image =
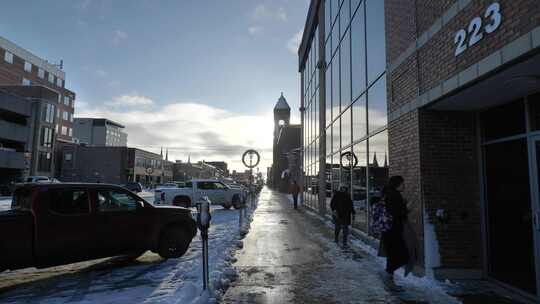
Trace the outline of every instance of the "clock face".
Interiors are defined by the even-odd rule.
[[[153,168],[150,167],[146,169],[146,172],[149,174],[153,173]]]

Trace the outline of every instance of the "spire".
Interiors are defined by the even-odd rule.
[[[281,95],[276,104],[274,110],[289,110],[291,109],[286,100],[283,94],[283,92],[281,92]]]
[[[162,159],[163,157],[163,147],[161,147],[160,155]]]
[[[168,161],[168,147],[166,150],[166,155],[165,160]]]
[[[388,166],[388,164],[387,153],[385,152],[384,167],[387,168]]]
[[[374,154],[373,165],[373,167],[379,167],[378,161],[377,158],[376,151]]]
[[[188,159],[187,163],[190,164],[190,154],[188,154]]]

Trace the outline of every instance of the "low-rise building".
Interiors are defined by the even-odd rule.
[[[193,163],[189,162],[185,163],[181,161],[177,161],[174,165],[173,172],[173,177],[175,181],[187,181],[193,179],[201,179],[220,178],[225,176],[222,170],[211,165],[205,162],[201,162]]]
[[[77,139],[82,144],[93,146],[127,146],[127,133],[123,131],[124,126],[108,119],[100,118],[74,118],[74,126],[73,137]]]
[[[66,182],[97,182],[119,184],[125,183],[129,181],[135,181],[147,186],[163,183],[164,176],[170,176],[170,173],[165,173],[162,166],[163,160],[161,155],[135,148],[103,146],[88,146],[73,144],[65,146],[62,153],[62,167],[60,179]]]

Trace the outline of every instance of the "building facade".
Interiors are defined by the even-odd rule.
[[[65,182],[97,182],[104,183],[121,184],[132,181],[139,182],[144,185],[149,187],[163,182],[164,176],[172,175],[168,172],[164,172],[162,155],[134,148],[107,146],[87,146],[75,144],[69,144],[63,146],[62,153],[62,159],[60,179]]]
[[[226,176],[226,172],[225,172],[219,168],[202,161],[195,163],[191,163],[190,161],[186,162],[188,163],[177,160],[173,166],[173,177],[174,181],[188,181],[192,179],[206,179],[221,178]]]
[[[127,146],[127,133],[123,131],[124,126],[111,120],[100,118],[75,118],[74,121],[73,136],[79,143],[94,146]]]
[[[274,123],[273,146],[273,161],[271,169],[271,178],[268,183],[273,188],[282,192],[288,192],[291,181],[298,178],[297,171],[291,172],[291,168],[295,168],[294,164],[289,163],[291,154],[301,148],[301,125],[296,125],[290,124],[291,109],[282,93],[274,108]]]
[[[57,93],[57,100],[55,104],[56,109],[55,140],[66,142],[72,142],[75,93],[65,88],[65,72],[60,69],[59,66],[52,64],[45,60],[18,46],[5,38],[0,37],[0,85],[9,85],[13,86],[20,85],[28,86],[30,85],[43,86]]]
[[[304,169],[306,177],[305,202],[324,213],[328,194],[342,182],[351,183],[351,194],[356,202],[375,198],[388,175],[402,175],[406,182],[404,195],[409,202],[409,221],[413,224],[420,243],[420,255],[416,272],[439,278],[488,278],[538,302],[540,266],[540,201],[538,159],[539,136],[537,123],[540,97],[540,7],[535,0],[502,1],[453,0],[421,2],[409,0],[367,0],[335,1],[312,1],[299,54],[303,96]],[[369,236],[369,204],[358,203],[361,215],[355,224]],[[359,158],[356,168],[350,164],[351,156]]]
[[[36,175],[53,177],[55,165],[54,158],[56,141],[55,143],[56,107],[57,93],[47,88],[40,86],[0,86],[0,185],[31,175]]]

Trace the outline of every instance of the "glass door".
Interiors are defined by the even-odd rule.
[[[533,201],[531,195],[531,185],[535,185],[532,181],[533,177],[530,168],[534,168],[529,162],[529,153],[531,153],[526,137],[517,139],[502,141],[485,145],[485,165],[488,237],[489,276],[501,282],[533,295],[537,294],[537,287],[535,255],[535,231],[533,227]]]
[[[533,229],[533,233],[535,240],[536,267],[535,267],[537,275],[537,290],[540,290],[540,219],[540,135],[537,135],[530,137],[530,147],[529,151],[530,155],[529,159],[531,170],[531,183],[532,185],[531,190],[533,202],[532,207],[532,214],[531,216]]]

